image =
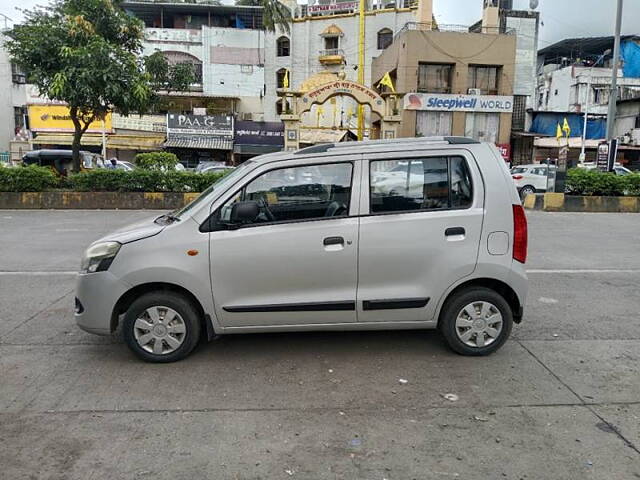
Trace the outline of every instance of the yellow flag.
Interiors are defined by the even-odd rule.
[[[283,88],[289,88],[289,70],[287,69],[286,68],[283,80]]]
[[[558,141],[558,143],[563,136],[563,134],[562,129],[559,123],[557,123],[557,126],[556,137]]]
[[[571,133],[571,129],[568,122],[567,118],[565,116],[562,128],[562,130],[566,136],[568,138],[569,138]]]
[[[396,93],[393,83],[390,76],[389,72],[386,72],[378,84],[378,88],[382,85],[389,87],[393,93]]]

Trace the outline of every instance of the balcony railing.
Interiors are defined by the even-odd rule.
[[[407,22],[402,29],[399,30],[394,36],[394,40],[403,33],[410,30],[425,31],[451,32],[466,33],[483,33],[482,31],[478,32],[476,31],[477,25],[470,26],[458,24],[441,24],[434,22],[428,22],[424,23],[418,22]],[[516,29],[507,29],[499,28],[499,32],[494,32],[497,33],[511,35],[516,35]]]
[[[319,56],[323,57],[328,56],[344,56],[344,51],[341,49],[325,49],[319,51]]]

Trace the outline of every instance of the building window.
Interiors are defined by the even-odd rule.
[[[499,79],[501,71],[501,67],[495,66],[469,66],[469,80],[468,84],[470,89],[479,89],[483,95],[497,95],[499,90]]]
[[[28,112],[27,107],[14,107],[14,127],[15,125],[14,133],[17,134],[20,130],[25,129],[29,129],[28,122]]]
[[[326,36],[324,39],[325,50],[335,50],[339,49],[339,37],[337,36]]]
[[[418,70],[418,91],[426,93],[451,93],[453,65],[445,64],[424,64],[420,63]]]
[[[26,76],[24,72],[19,66],[14,63],[11,63],[12,77],[12,82],[15,84],[25,84],[26,82]]]
[[[290,42],[289,38],[283,36],[277,39],[277,56],[280,57],[286,57],[290,56]]]
[[[416,117],[416,135],[420,137],[443,136],[451,136],[453,112],[423,111],[418,111]]]
[[[387,28],[384,28],[378,31],[377,38],[377,47],[379,50],[383,50],[387,48],[393,41],[393,31]]]
[[[500,126],[500,113],[467,113],[466,115],[465,136],[479,141],[497,144],[498,142]]]
[[[195,78],[194,85],[201,85],[203,80],[203,66],[201,61],[196,57],[185,52],[173,51],[162,52],[170,66],[181,65],[191,65],[192,67]]]
[[[285,88],[285,78],[287,74],[287,70],[284,68],[280,68],[276,73],[277,88]]]
[[[513,110],[512,123],[512,130],[517,131],[524,131],[525,127],[526,119],[526,107],[527,97],[523,95],[515,95],[514,98]]]

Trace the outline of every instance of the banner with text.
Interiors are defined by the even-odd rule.
[[[471,95],[439,94],[417,93],[410,93],[405,95],[404,100],[404,109],[409,110],[417,110],[438,111],[461,112],[508,113],[513,113],[513,96],[505,96]]]

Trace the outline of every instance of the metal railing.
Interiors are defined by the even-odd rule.
[[[325,49],[319,51],[319,56],[344,56],[344,51],[341,49]]]
[[[510,35],[516,34],[516,29],[506,29],[497,27],[486,32],[480,31],[476,31],[477,26],[475,25],[471,26],[458,24],[441,24],[434,22],[407,22],[394,36],[394,40],[406,31],[428,31],[447,32],[470,33],[496,33]]]

